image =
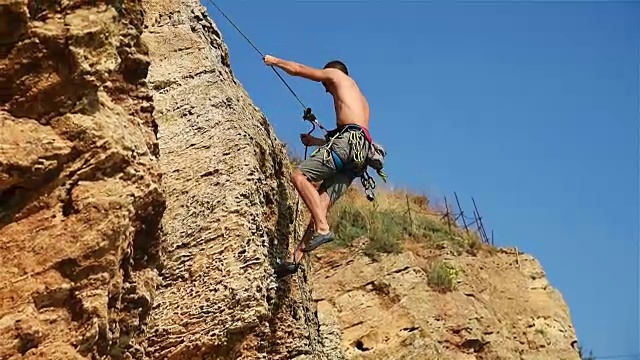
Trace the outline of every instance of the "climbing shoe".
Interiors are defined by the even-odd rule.
[[[326,243],[328,243],[334,240],[336,236],[332,233],[334,232],[330,232],[326,234],[324,234],[314,233],[314,234],[308,246],[303,249],[304,252],[309,252]]]
[[[297,272],[299,268],[299,263],[295,263],[287,261],[285,261],[277,266],[275,270],[276,277],[278,278],[282,278],[293,274]]]

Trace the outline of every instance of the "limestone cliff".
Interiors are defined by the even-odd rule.
[[[55,359],[90,358],[165,359],[341,359],[338,346],[330,346],[332,338],[322,337],[304,270],[294,277],[276,283],[272,267],[287,254],[293,236],[295,195],[290,185],[287,156],[263,114],[255,107],[230,70],[228,52],[218,31],[198,1],[147,1],[123,0],[101,3],[0,0],[0,8],[0,212],[0,360],[24,357]],[[164,241],[159,231],[163,215]]]
[[[140,42],[143,21],[140,4],[134,0],[87,2],[0,0],[0,359],[32,358],[47,359],[115,358],[125,355],[141,358],[144,350],[132,340],[148,316],[155,286],[155,269],[160,241],[158,226],[164,207],[164,199],[159,189],[160,174],[152,99],[143,82],[149,66],[146,47]]]
[[[320,337],[314,303],[311,299],[305,273],[277,282],[272,272],[277,260],[286,257],[293,240],[293,225],[296,196],[289,182],[290,171],[285,150],[265,117],[254,105],[231,71],[228,52],[221,35],[198,0],[179,0],[175,1],[145,0],[147,28],[144,37],[149,46],[151,59],[149,82],[153,90],[160,130],[159,137],[164,190],[167,197],[167,208],[163,222],[166,244],[161,285],[152,311],[147,337],[147,347],[151,357],[163,359],[340,359],[339,353],[325,353],[324,340]]]
[[[342,341],[342,348],[350,359],[379,359],[506,360],[579,360],[576,337],[568,309],[560,293],[550,286],[538,261],[513,249],[481,250],[474,254],[451,254],[445,249],[430,249],[419,243],[407,243],[401,253],[382,255],[375,262],[361,252],[362,241],[348,248],[324,250],[315,255],[313,280],[314,300],[318,303],[320,318],[333,332],[338,326]],[[452,269],[457,269],[452,291],[445,291],[433,286],[433,263],[446,263]]]

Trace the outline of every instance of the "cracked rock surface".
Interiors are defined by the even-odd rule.
[[[304,268],[292,277],[277,281],[272,270],[294,244],[294,213],[297,197],[289,181],[290,171],[285,150],[265,117],[253,103],[231,71],[229,54],[220,32],[197,0],[160,1],[144,0],[147,22],[143,39],[149,45],[151,60],[149,84],[153,90],[159,127],[159,139],[164,191],[167,197],[167,208],[163,222],[165,240],[162,282],[151,315],[146,341],[148,352],[155,359],[342,359],[338,347],[325,349],[326,338],[318,331],[318,319]],[[301,234],[301,220],[297,234]]]
[[[550,286],[538,261],[529,255],[516,252],[510,249],[499,249],[495,252],[481,251],[476,254],[448,255],[442,250],[425,249],[422,245],[408,243],[402,253],[384,255],[376,262],[361,253],[358,245],[345,249],[324,250],[316,253],[313,263],[314,300],[318,303],[322,332],[333,332],[342,342],[340,347],[350,359],[382,359],[503,360],[539,360],[554,359],[579,360],[575,332],[568,308],[559,292]],[[443,261],[460,270],[456,288],[449,292],[436,291],[429,283],[429,266],[436,261]]]
[[[0,0],[0,359],[76,359],[118,357],[144,358],[144,350],[134,339],[144,326],[153,302],[160,238],[158,230],[165,203],[160,188],[160,172],[152,98],[145,84],[149,63],[146,47],[140,41],[143,20],[140,3],[132,0],[77,2]]]

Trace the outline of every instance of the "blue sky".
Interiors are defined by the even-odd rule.
[[[639,354],[639,334],[638,159],[640,4],[627,2],[542,2],[538,3],[476,2],[457,3],[410,1],[242,1],[220,0],[216,2],[264,53],[318,67],[335,58],[345,61],[370,102],[372,136],[387,148],[386,171],[393,184],[437,197],[457,192],[467,208],[473,195],[489,228],[494,229],[497,245],[516,246],[540,260],[552,285],[560,290],[568,303],[580,342],[597,355]],[[303,152],[298,136],[309,129],[301,120],[301,106],[250,46],[207,0],[203,0],[229,47],[233,70],[256,104],[267,116],[281,139]],[[319,84],[282,74],[326,127],[334,124],[332,101]]]

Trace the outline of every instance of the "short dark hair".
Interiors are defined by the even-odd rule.
[[[324,69],[329,68],[334,68],[339,70],[348,75],[348,70],[346,66],[342,61],[336,60],[331,60],[333,61],[329,61],[324,67]]]

